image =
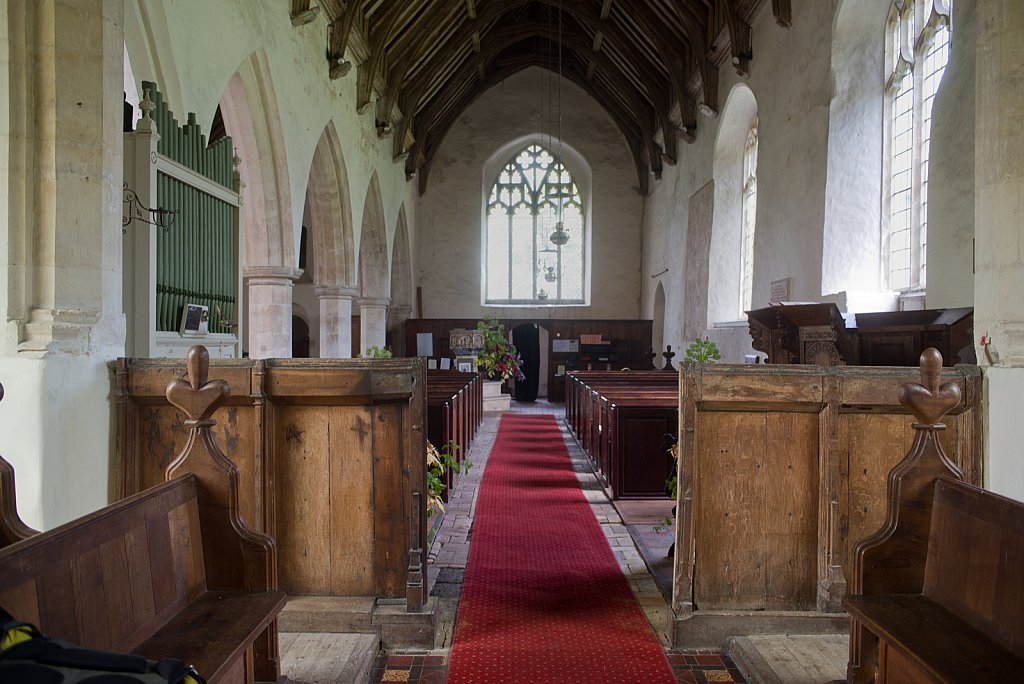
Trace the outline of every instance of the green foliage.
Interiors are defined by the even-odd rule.
[[[686,362],[699,363],[712,363],[722,358],[716,344],[706,337],[702,340],[696,337],[694,341],[687,349],[684,359]]]
[[[678,492],[678,473],[674,470],[672,476],[665,481],[666,488],[672,500],[676,500]],[[671,527],[674,521],[672,517],[665,517],[653,528],[656,533],[660,533]],[[667,450],[672,454],[674,459],[678,459],[678,443]]]
[[[439,450],[428,441],[427,446],[427,471],[426,475],[428,491],[427,501],[428,517],[435,513],[444,511],[443,495],[446,488],[445,475],[450,470],[456,473],[469,471],[471,464],[467,461],[461,463],[457,461],[456,454],[461,448],[455,441],[449,441]]]
[[[371,347],[367,348],[363,358],[385,359],[392,358],[392,353],[390,349],[386,348],[379,348],[376,344]]]
[[[488,378],[506,381],[513,377],[519,380],[523,379],[523,375],[520,369],[522,362],[514,345],[510,344],[506,337],[504,325],[491,317],[486,317],[477,324],[477,330],[484,332],[484,347],[477,357],[477,366],[486,373]]]

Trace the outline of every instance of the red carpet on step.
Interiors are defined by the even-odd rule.
[[[504,415],[481,485],[447,680],[449,684],[506,682],[565,684],[672,683],[676,681],[660,645],[638,605],[574,474],[560,431],[552,415]]]

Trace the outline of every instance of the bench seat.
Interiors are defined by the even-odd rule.
[[[158,631],[134,649],[135,653],[153,660],[168,656],[178,657],[192,665],[210,682],[227,678],[231,664],[241,663],[244,651],[270,624],[287,602],[285,592],[278,590],[269,590],[262,592],[227,591],[206,591],[198,596]],[[202,630],[197,630],[197,625],[203,625]]]
[[[846,596],[844,603],[852,616],[894,650],[914,665],[916,670],[927,673],[937,682],[970,682],[978,684],[1006,682],[1006,672],[1024,673],[1024,660],[997,645],[990,637],[968,626],[957,616],[922,594],[889,594],[879,595]]]

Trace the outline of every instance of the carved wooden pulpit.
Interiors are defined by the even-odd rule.
[[[810,364],[826,366],[856,365],[858,361],[856,340],[852,332],[847,330],[844,319],[837,306],[831,303],[799,304],[772,306],[747,312],[748,322],[753,348],[767,354],[767,363],[778,364]]]

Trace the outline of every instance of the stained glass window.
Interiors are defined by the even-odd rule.
[[[569,170],[548,150],[537,144],[531,144],[512,157],[500,170],[489,192],[486,215],[485,264],[485,299],[487,304],[514,304],[547,305],[584,303],[584,254],[584,212],[579,190]]]

